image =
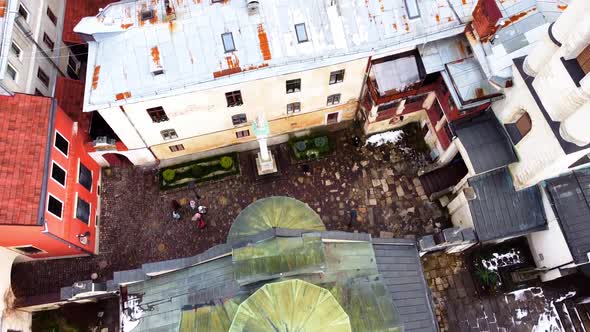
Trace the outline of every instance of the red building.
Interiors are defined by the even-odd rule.
[[[13,96],[0,96],[0,125],[3,136],[0,140],[0,245],[31,258],[47,258],[89,255],[96,252],[97,219],[99,204],[98,196],[100,176],[100,167],[88,154],[85,149],[86,133],[79,129],[79,123],[74,121],[58,104],[57,100],[45,97],[19,94]],[[59,86],[67,83],[67,79],[60,78]]]

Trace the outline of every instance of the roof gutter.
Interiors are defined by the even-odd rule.
[[[41,197],[38,211],[37,224],[42,226],[45,222],[44,214],[46,206],[47,187],[48,183],[49,171],[51,159],[52,138],[55,127],[55,116],[57,109],[57,103],[56,99],[52,98],[51,103],[49,117],[49,124],[48,128],[46,144],[44,162],[44,168],[43,172],[41,192]]]

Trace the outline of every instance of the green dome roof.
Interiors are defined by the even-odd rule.
[[[306,204],[298,200],[289,197],[279,196],[270,197],[258,200],[247,207],[240,213],[232,225],[228,237],[228,242],[232,242],[237,240],[242,237],[254,235],[272,228],[299,229],[317,231],[325,231],[325,227],[319,215]]]
[[[352,332],[349,318],[344,310],[329,291],[323,288],[301,280],[296,279],[275,283],[267,284],[260,288],[240,305],[232,322],[229,332],[284,332],[295,331],[318,332]]]

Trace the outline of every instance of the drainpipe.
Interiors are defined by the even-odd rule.
[[[39,50],[42,54],[52,65],[61,75],[65,77],[65,73],[63,73],[59,67],[54,61],[49,54],[48,55],[42,47],[41,47],[33,37],[33,33],[26,27],[20,22],[20,15],[16,17],[15,22],[16,24],[21,30],[24,34]]]

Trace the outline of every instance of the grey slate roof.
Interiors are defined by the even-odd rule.
[[[554,206],[558,219],[561,228],[574,260],[578,264],[582,264],[590,262],[587,255],[590,250],[590,169],[584,169],[547,181],[547,188]]]
[[[466,150],[470,160],[473,165],[476,175],[505,166],[518,160],[513,149],[512,144],[499,121],[490,110],[481,115],[471,119],[462,121],[454,126],[455,132]]]
[[[414,242],[404,242],[394,239],[393,242],[380,239],[373,239],[373,246],[378,269],[383,281],[389,289],[395,305],[404,323],[404,331],[409,332],[417,331],[420,332],[427,332],[438,331],[436,320],[433,312],[430,292],[424,278],[421,264],[417,248]]]
[[[546,229],[546,219],[543,208],[540,189],[536,185],[519,191],[515,191],[510,173],[506,167],[467,179],[469,184],[476,192],[476,199],[468,201],[476,233],[481,242],[526,234],[535,231]]]

